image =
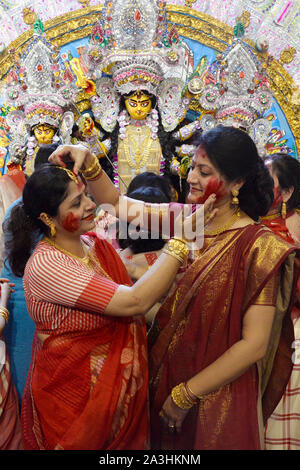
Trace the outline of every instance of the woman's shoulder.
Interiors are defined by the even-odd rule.
[[[249,249],[249,253],[250,257],[255,257],[258,261],[262,262],[269,261],[273,263],[282,258],[286,256],[290,253],[294,251],[299,251],[296,246],[293,245],[280,237],[270,229],[262,224],[256,224],[257,229],[251,241]]]
[[[68,258],[65,254],[57,249],[53,246],[48,243],[44,240],[40,240],[37,244],[32,254],[27,263],[26,268],[32,269],[32,268],[36,269],[38,267],[42,268],[47,266],[50,260],[53,264],[56,261],[60,261],[64,260]]]

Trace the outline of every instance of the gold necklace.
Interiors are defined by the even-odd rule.
[[[44,241],[57,249],[63,253],[71,257],[76,259],[88,267],[91,261],[88,254],[84,254],[86,255],[83,257],[79,257],[68,251],[64,249],[58,245],[48,237],[44,237],[43,240]],[[82,248],[85,253],[86,253],[84,248],[82,244]]]
[[[226,224],[220,227],[214,231],[204,231],[204,234],[210,236],[215,236],[219,235],[230,228],[240,217],[240,215],[239,211],[236,211],[229,220]]]
[[[99,261],[91,254],[91,258],[89,253],[87,253],[83,258],[79,257],[64,249],[58,245],[53,241],[49,238],[45,236],[43,240],[60,251],[68,256],[69,256],[76,259],[82,263],[90,270],[92,269],[92,268],[91,264],[95,264],[95,267],[98,268],[100,274],[109,279],[113,281],[113,280],[109,274],[103,269]],[[83,251],[85,252],[85,248],[82,244]]]
[[[124,150],[126,159],[129,166],[136,169],[136,173],[138,174],[141,167],[145,166],[148,160],[153,139],[151,138],[150,134],[151,130],[146,126],[147,131],[149,129],[149,133],[146,137],[146,142],[147,140],[146,146],[141,146],[139,138],[137,144],[134,140],[134,135],[136,134],[134,130],[130,128],[127,128],[126,135],[124,141]],[[130,149],[132,149],[134,154],[135,162],[132,159],[130,153]]]

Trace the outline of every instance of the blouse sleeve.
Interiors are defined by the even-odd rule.
[[[277,271],[270,279],[266,284],[262,290],[261,292],[253,303],[253,305],[270,306],[276,306],[277,295],[280,283],[280,273]]]
[[[78,261],[70,258],[65,254],[55,250],[48,250],[34,255],[26,274],[31,295],[37,300],[61,305],[67,307],[75,308],[102,314],[105,310],[115,292],[118,287],[118,284],[107,278],[87,269]]]
[[[244,312],[248,309],[250,305],[262,305],[275,306],[280,286],[282,272],[281,268],[291,247],[285,241],[278,238],[271,232],[267,232],[257,238],[246,255],[246,259],[244,267],[244,271],[246,278],[246,285],[244,301]]]

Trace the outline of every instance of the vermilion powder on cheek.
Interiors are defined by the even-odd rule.
[[[69,213],[62,221],[62,225],[64,229],[70,232],[74,232],[78,230],[80,225],[80,217],[75,216],[73,213],[74,212],[69,212]]]
[[[201,196],[197,202],[201,204],[203,204],[211,194],[215,194],[216,196],[216,202],[222,198],[226,194],[226,190],[225,190],[223,181],[222,181],[217,178],[211,178],[208,183],[205,189],[203,196]]]

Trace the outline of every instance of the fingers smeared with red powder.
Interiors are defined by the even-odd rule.
[[[62,220],[62,225],[64,229],[70,232],[74,232],[78,230],[80,225],[80,217],[74,215],[73,212],[69,212],[67,216]]]
[[[280,189],[277,185],[276,188],[274,185],[273,191],[274,195],[274,199],[272,204],[269,210],[275,209],[276,208],[280,206],[283,200],[283,197]]]
[[[211,178],[208,182],[203,195],[198,199],[197,203],[202,204],[204,203],[211,194],[215,194],[216,196],[216,203],[226,195],[226,192],[223,181],[222,181],[217,178]]]

